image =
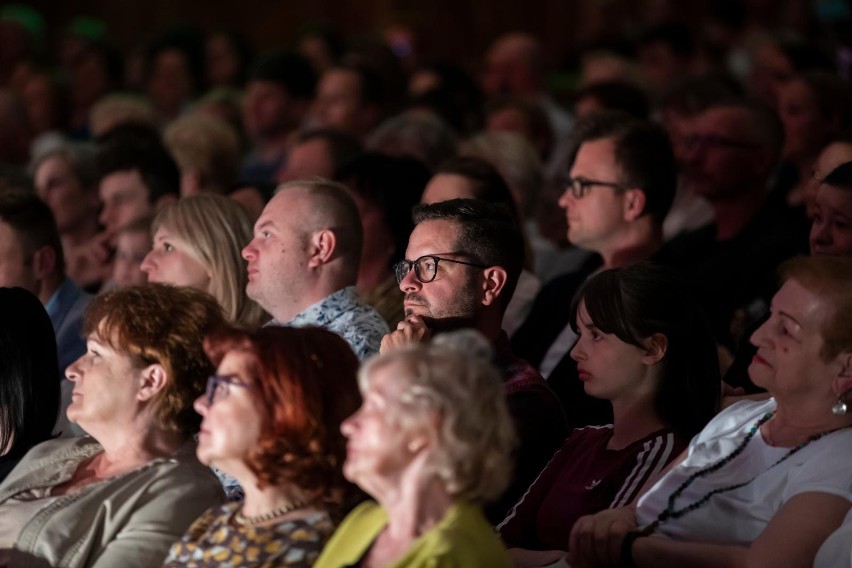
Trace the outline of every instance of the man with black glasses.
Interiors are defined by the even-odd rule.
[[[604,112],[579,121],[575,133],[575,148],[559,205],[566,210],[569,241],[576,246],[597,253],[597,257],[577,271],[555,278],[542,289],[527,319],[512,338],[512,348],[538,368],[561,400],[572,428],[611,422],[611,409],[608,403],[586,395],[576,372],[576,362],[570,358],[569,353],[577,338],[569,323],[570,306],[575,291],[595,269],[613,268],[652,258],[663,245],[662,224],[674,198],[676,183],[676,167],[672,147],[665,131],[654,123],[633,118],[620,112]]]
[[[494,344],[496,365],[503,373],[508,400],[520,441],[513,482],[500,501],[486,511],[492,521],[500,520],[542,469],[566,436],[564,414],[556,397],[536,370],[511,352],[502,324],[503,313],[511,297],[523,266],[524,248],[520,230],[504,206],[471,199],[456,199],[417,207],[414,211],[415,227],[410,237],[405,259],[395,265],[395,275],[404,294],[405,320],[382,340],[381,352],[385,352],[412,342],[429,341],[434,334],[461,328],[473,328],[482,334]]]

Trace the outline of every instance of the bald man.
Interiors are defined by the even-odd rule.
[[[245,293],[274,317],[271,324],[298,327],[316,325],[337,333],[348,342],[361,360],[378,351],[381,339],[389,330],[382,317],[371,307],[360,302],[355,291],[363,237],[361,223],[357,207],[344,186],[318,178],[310,180],[298,180],[281,185],[263,211],[254,227],[254,239],[242,250],[242,255],[248,262],[248,282]]]

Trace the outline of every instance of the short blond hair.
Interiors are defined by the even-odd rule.
[[[151,228],[152,235],[161,227],[165,227],[175,239],[179,239],[186,248],[186,252],[205,267],[211,275],[210,292],[223,308],[226,317],[230,322],[250,327],[258,326],[265,316],[262,308],[255,302],[247,298],[244,293],[247,282],[246,267],[241,255],[242,248],[248,244],[253,235],[253,219],[244,206],[229,198],[215,194],[203,194],[183,198],[166,206],[154,219]]]
[[[208,191],[223,193],[236,181],[240,162],[240,144],[238,134],[231,125],[217,117],[194,113],[177,118],[164,131],[164,142],[182,172],[193,171],[199,173],[202,187]]]
[[[429,464],[430,472],[444,482],[447,491],[453,498],[479,504],[497,499],[508,485],[512,471],[511,454],[516,445],[516,435],[507,404],[504,386],[500,373],[491,362],[491,347],[481,335],[471,329],[439,336],[430,344],[412,344],[368,360],[359,373],[359,387],[365,393],[375,373],[381,369],[393,368],[394,372],[393,382],[400,390],[399,396],[388,401],[386,420],[402,429],[427,431],[432,443]],[[430,419],[430,411],[435,411],[441,417],[437,424]]]

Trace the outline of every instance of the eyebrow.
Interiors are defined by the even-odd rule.
[[[254,228],[255,231],[268,227],[272,226],[272,227],[276,226],[272,220],[267,219],[262,222],[259,222]]]
[[[798,320],[788,313],[782,310],[778,310],[778,314],[790,320],[794,323],[800,328],[802,327],[801,323]]]

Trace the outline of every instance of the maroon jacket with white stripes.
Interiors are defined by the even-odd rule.
[[[685,449],[689,440],[680,440],[670,429],[659,430],[621,450],[610,450],[606,447],[612,433],[611,425],[576,429],[497,528],[507,546],[538,550],[567,550],[570,531],[575,521],[581,516],[597,512],[606,508],[625,506],[631,502],[648,479],[657,475],[665,466]]]

